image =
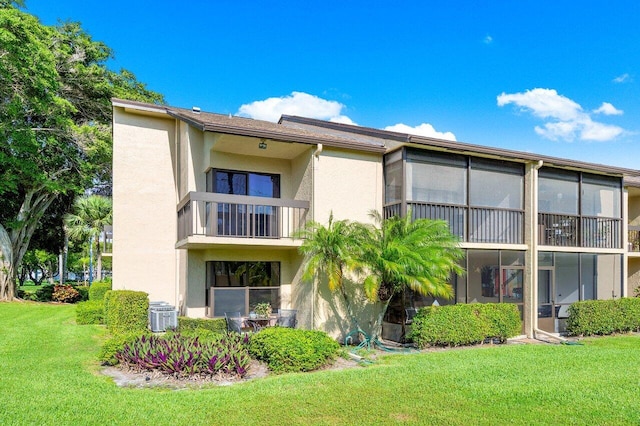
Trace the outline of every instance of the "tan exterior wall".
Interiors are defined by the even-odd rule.
[[[314,161],[313,204],[313,217],[315,221],[325,224],[328,220],[331,211],[337,220],[348,219],[353,221],[370,222],[369,213],[372,208],[382,213],[382,195],[383,187],[382,154],[357,153],[325,148],[322,152]]]
[[[114,108],[113,192],[114,220],[113,282],[116,289],[131,289],[148,292],[152,301],[162,300],[176,305],[176,253],[174,248],[176,237],[176,191],[174,175],[175,165],[175,120],[141,115],[126,114],[121,108]]]
[[[640,257],[629,257],[628,262],[628,266],[627,285],[626,290],[627,292],[626,297],[634,297],[636,289],[640,287]]]
[[[628,215],[629,225],[633,225],[636,226],[640,225],[640,197],[636,196],[628,196]]]

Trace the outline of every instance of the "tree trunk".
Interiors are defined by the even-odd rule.
[[[101,281],[102,277],[102,254],[100,249],[100,245],[99,236],[96,240],[96,277],[96,281]]]
[[[378,341],[381,336],[382,323],[387,310],[391,300],[391,297],[384,302],[383,307],[378,315],[377,319],[373,325],[371,335],[371,341],[374,342]]]
[[[0,223],[0,249],[2,257],[0,271],[0,300],[13,300],[15,296],[16,279],[18,268],[22,261],[23,257],[27,250],[32,236],[39,222],[46,210],[58,195],[45,192],[40,193],[37,191],[33,190],[26,193],[23,202],[17,215],[14,221],[16,225],[10,232]]]
[[[11,300],[14,298],[15,280],[16,271],[13,270],[13,251],[9,235],[5,228],[0,223],[0,300]]]

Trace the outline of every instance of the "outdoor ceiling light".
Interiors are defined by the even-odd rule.
[[[260,150],[261,149],[267,149],[267,144],[265,140],[266,139],[261,139],[258,146]]]

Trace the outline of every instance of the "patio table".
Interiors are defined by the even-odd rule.
[[[249,326],[253,328],[256,332],[266,327],[274,326],[276,322],[277,318],[276,316],[262,317],[258,316],[253,318],[250,317],[245,320],[245,323]]]

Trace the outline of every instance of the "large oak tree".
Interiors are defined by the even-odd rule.
[[[57,26],[45,26],[35,17],[13,6],[13,2],[0,0],[0,300],[12,299],[14,295],[16,272],[34,234],[53,203],[58,199],[90,190],[106,193],[110,193],[111,161],[111,96],[160,103],[164,102],[162,96],[149,90],[125,69],[118,72],[108,69],[106,62],[113,54],[105,44],[95,41],[76,23],[64,23]],[[58,217],[54,221],[61,221],[63,212],[56,210]]]

